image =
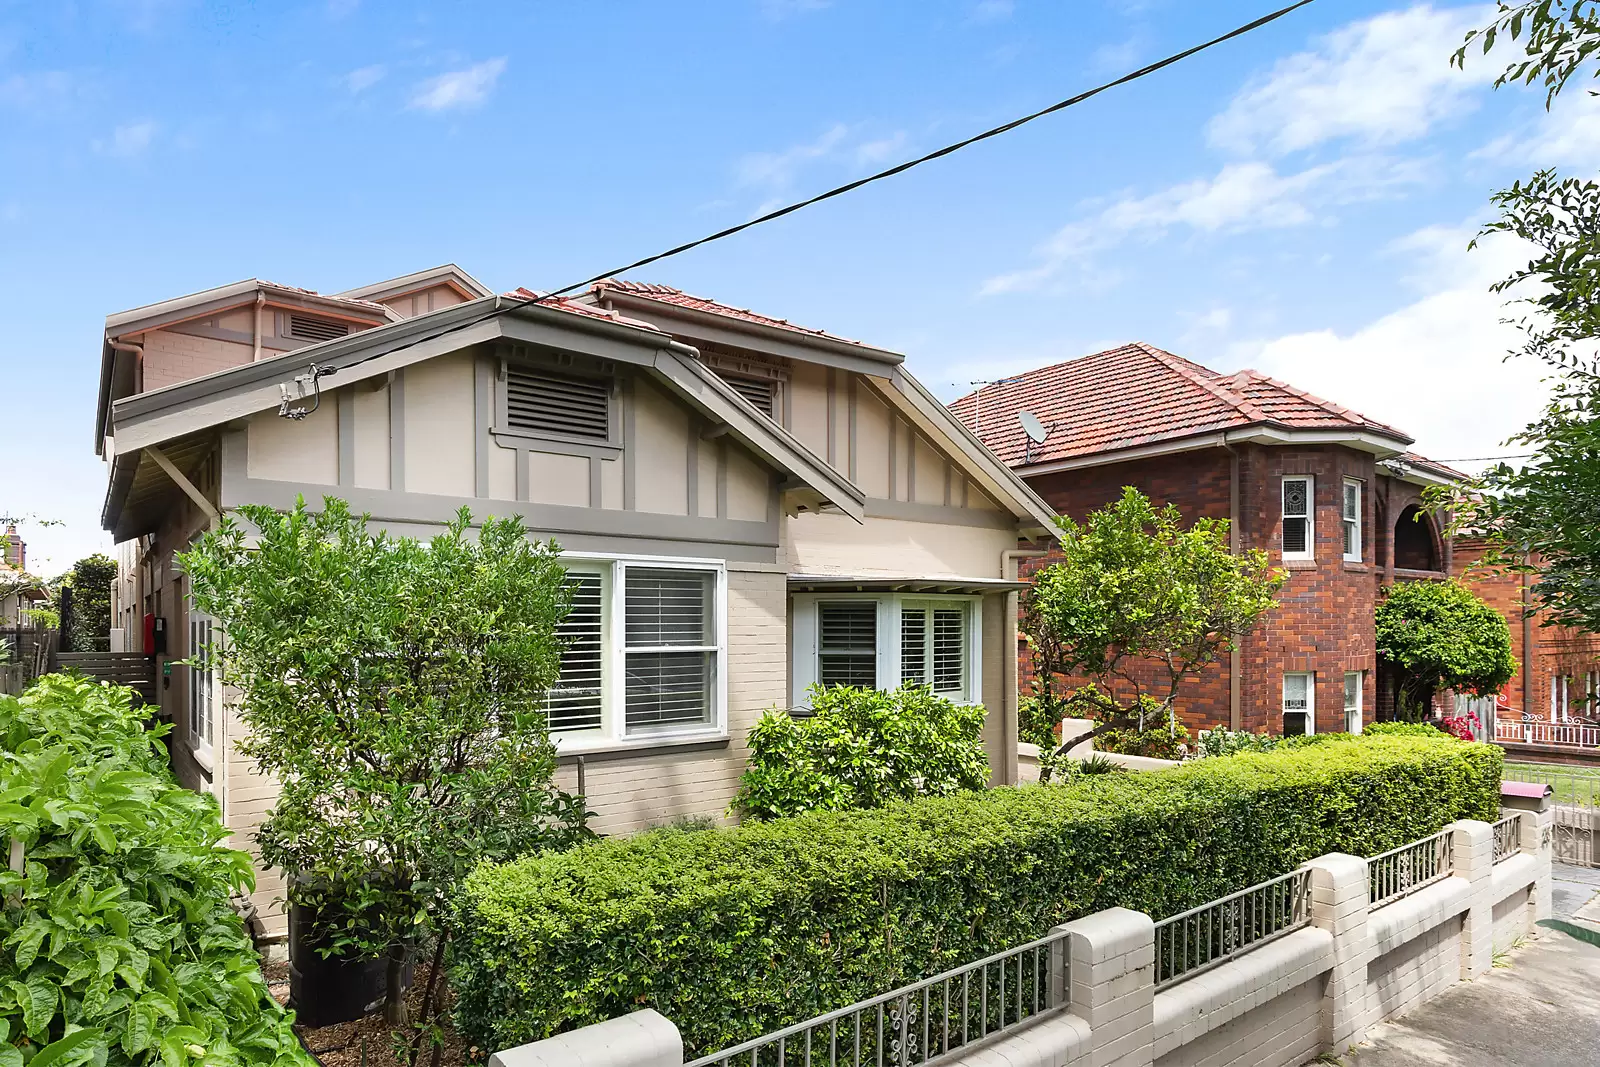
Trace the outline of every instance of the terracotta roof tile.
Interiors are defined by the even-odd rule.
[[[630,318],[597,306],[576,302],[567,296],[543,301],[542,306],[594,318],[598,318],[657,331],[657,327],[650,323]],[[541,292],[523,287],[516,289],[502,295],[509,299],[522,300],[531,300],[544,296]]]
[[[608,292],[658,301],[693,310],[716,314],[816,337],[823,337],[834,341],[866,347],[862,342],[839,336],[823,330],[801,326],[784,319],[772,317],[687,293],[670,286],[619,279],[608,279],[591,286],[591,292],[597,297],[604,297]]]
[[[956,400],[949,406],[1002,460],[1013,466],[1042,463],[1113,451],[1253,425],[1275,425],[1290,429],[1365,430],[1408,441],[1402,432],[1255,371],[1245,370],[1226,376],[1154,346],[1138,342],[1008,378]],[[1030,410],[1050,431],[1047,441],[1029,448],[1016,414]]]

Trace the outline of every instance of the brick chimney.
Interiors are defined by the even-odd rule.
[[[25,558],[26,548],[25,544],[17,534],[17,530],[15,524],[9,524],[5,530],[4,553],[4,563],[18,570],[25,570]]]

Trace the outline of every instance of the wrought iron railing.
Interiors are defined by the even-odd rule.
[[[1520,850],[1522,812],[1516,812],[1502,818],[1493,824],[1493,862],[1497,864],[1517,854]]]
[[[687,1067],[914,1067],[1017,1025],[1066,1003],[1068,965],[1065,933],[1054,934],[692,1061]]]
[[[1383,853],[1368,859],[1370,894],[1370,907],[1375,909],[1394,902],[1433,883],[1450,876],[1453,872],[1453,830],[1444,830],[1432,836]]]
[[[1236,956],[1309,924],[1311,871],[1302,868],[1162,920],[1155,924],[1155,954],[1157,989],[1191,978]]]
[[[1495,739],[1499,741],[1521,742],[1530,744],[1563,745],[1590,748],[1600,746],[1600,727],[1583,723],[1556,723],[1527,720],[1519,722],[1512,720],[1497,720],[1495,726]]]

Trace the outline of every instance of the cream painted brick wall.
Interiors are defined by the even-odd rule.
[[[252,357],[252,346],[165,331],[153,331],[144,335],[144,390],[149,391],[250,362]]]

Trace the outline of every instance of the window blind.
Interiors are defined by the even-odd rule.
[[[539,373],[526,368],[508,367],[505,380],[506,421],[508,429],[608,441],[610,436],[610,384],[607,380],[572,378]]]
[[[569,573],[566,580],[573,597],[571,610],[557,626],[557,634],[563,644],[559,679],[545,699],[549,729],[554,732],[596,729],[602,725],[602,694],[604,651],[602,627],[603,613],[603,584],[600,574]]]
[[[708,571],[630,568],[625,573],[625,726],[629,732],[672,726],[708,724],[712,721],[716,631],[713,604],[716,576]]]
[[[920,608],[902,609],[901,636],[901,659],[902,663],[901,678],[903,684],[928,685],[927,618],[925,610]]]
[[[1283,677],[1283,731],[1286,736],[1311,733],[1311,725],[1312,675],[1304,673],[1286,673]]]
[[[819,604],[818,679],[823,686],[842,685],[875,688],[877,684],[877,604],[873,601],[845,601]]]
[[[966,649],[965,630],[966,611],[958,609],[937,609],[933,611],[932,670],[934,691],[944,694],[964,695]]]

